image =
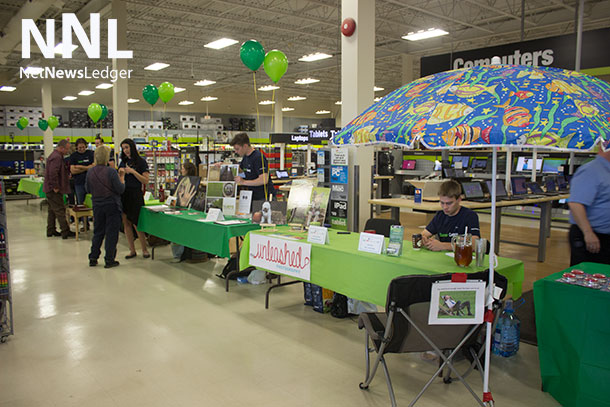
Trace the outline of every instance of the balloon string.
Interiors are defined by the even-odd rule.
[[[255,75],[255,71],[253,71],[253,82],[254,88],[255,102],[257,117],[257,129],[258,137],[260,140],[260,121],[258,104],[257,89]],[[264,150],[261,149],[261,157],[262,167],[263,177],[265,173],[264,158]],[[267,182],[263,184],[264,188],[265,199],[267,199]]]
[[[273,103],[269,106],[271,106],[271,125],[270,132],[274,131],[273,130],[274,116],[274,103]],[[273,89],[272,94],[272,101],[275,101],[275,89]]]

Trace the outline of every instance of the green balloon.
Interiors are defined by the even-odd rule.
[[[46,131],[49,126],[48,121],[44,119],[40,119],[38,122],[38,126],[42,131]]]
[[[22,130],[28,126],[29,122],[27,118],[25,117],[21,117],[18,121],[18,127]]]
[[[149,103],[151,106],[155,104],[159,98],[159,94],[158,90],[155,85],[150,84],[145,86],[142,92],[142,94],[147,103]]]
[[[284,74],[286,73],[288,65],[288,61],[284,53],[278,50],[272,50],[267,53],[264,59],[264,69],[266,73],[273,82],[277,83]]]
[[[108,109],[104,104],[100,104],[100,106],[102,110],[102,114],[100,118],[100,120],[104,120],[108,115]]]
[[[158,94],[161,100],[165,103],[169,102],[174,96],[174,85],[168,82],[163,82],[158,88]]]
[[[47,121],[49,126],[53,131],[59,124],[59,120],[54,116],[50,116],[48,120]]]
[[[94,123],[97,123],[101,117],[102,113],[102,107],[97,103],[91,103],[88,107],[88,114],[91,119]]]
[[[248,40],[241,45],[240,52],[240,59],[250,70],[255,71],[258,69],[265,59],[265,52],[263,47],[260,43],[255,40]]]

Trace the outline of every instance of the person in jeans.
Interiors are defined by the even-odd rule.
[[[87,143],[83,137],[76,140],[76,151],[70,155],[70,171],[74,180],[74,189],[76,197],[76,204],[81,205],[84,203],[86,194],[85,187],[85,183],[87,172],[90,169],[94,167],[94,155],[93,151],[87,149]]]
[[[48,204],[47,233],[47,237],[60,236],[64,239],[75,236],[75,233],[70,231],[66,216],[63,194],[70,194],[69,177],[69,170],[64,160],[64,156],[70,151],[70,142],[66,139],[59,141],[57,146],[47,159],[43,188]],[[60,223],[61,234],[57,232],[55,224],[56,219]]]
[[[89,264],[92,268],[97,265],[101,250],[102,242],[105,238],[105,268],[111,268],[120,265],[116,259],[117,245],[122,218],[122,211],[121,196],[125,189],[125,171],[122,167],[118,172],[113,168],[108,166],[108,152],[103,148],[95,149],[95,166],[87,172],[85,187],[92,197],[94,220],[94,230],[89,260]]]

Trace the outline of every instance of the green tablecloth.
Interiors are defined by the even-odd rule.
[[[461,268],[456,265],[453,258],[441,252],[432,252],[424,249],[417,251],[413,250],[410,241],[405,241],[401,258],[384,255],[377,255],[358,251],[359,233],[339,234],[335,231],[329,230],[330,245],[312,244],[310,282],[353,298],[384,306],[386,299],[388,285],[393,278],[404,275],[415,274],[440,274],[450,272],[472,272],[484,270],[487,268],[476,268],[473,261],[470,267]],[[509,284],[508,291],[516,298],[521,295],[521,288],[524,277],[524,267],[521,261],[505,258],[499,258],[498,272],[507,277]],[[240,270],[249,265],[249,233],[243,243],[240,259]],[[272,234],[277,233],[297,235],[299,232],[291,232],[288,227],[278,227],[278,232],[257,231],[256,233]]]
[[[610,392],[608,388],[610,384],[610,293],[572,285],[555,281],[566,271],[573,269],[580,269],[587,273],[602,273],[610,278],[610,266],[593,263],[583,263],[551,275],[534,283],[534,296],[540,369],[543,390],[549,392],[563,407],[585,406],[590,407],[594,406],[599,407],[610,406]]]
[[[201,222],[196,219],[205,219],[205,213],[193,210],[185,211],[178,215],[170,215],[159,212],[154,212],[143,207],[140,212],[138,225],[138,229],[171,242],[226,258],[230,257],[229,240],[234,237],[244,235],[252,230],[260,229],[259,225],[250,223],[226,226],[208,222]]]
[[[37,196],[42,198],[46,198],[46,194],[43,191],[43,179],[22,178],[19,182],[18,187],[18,192],[25,192],[35,196]]]

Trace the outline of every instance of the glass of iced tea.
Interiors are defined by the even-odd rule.
[[[461,267],[465,267],[469,266],[472,261],[472,234],[463,234],[461,235],[453,236],[452,241],[452,245],[454,252],[454,259],[457,265]]]

